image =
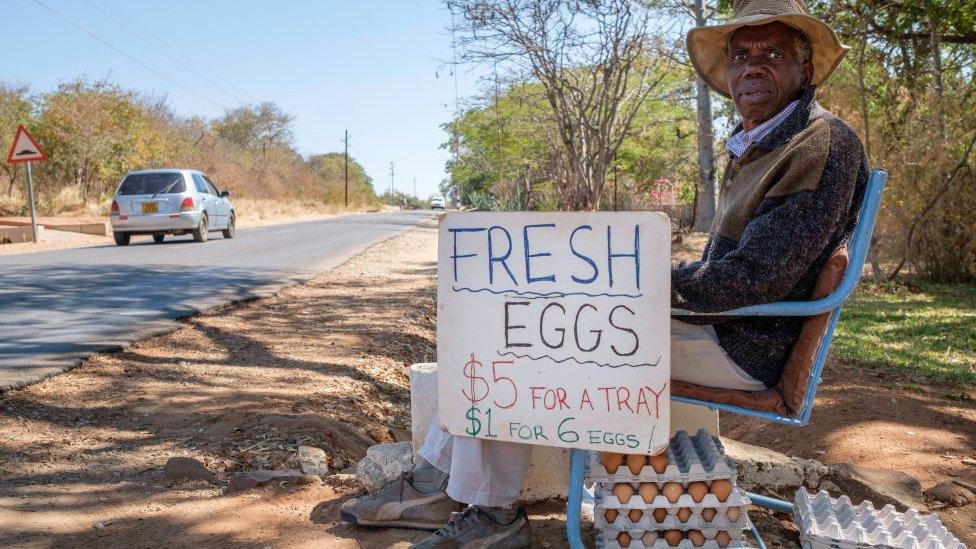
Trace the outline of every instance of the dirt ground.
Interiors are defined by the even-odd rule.
[[[199,481],[168,482],[161,469],[170,456],[199,458],[224,483],[237,472],[292,467],[289,458],[300,443],[325,448],[333,471],[342,471],[361,457],[367,444],[409,439],[408,365],[434,359],[436,231],[428,225],[377,245],[332,272],[273,297],[233,306],[189,319],[174,333],[137,344],[122,352],[95,356],[78,368],[35,385],[0,396],[0,546],[35,547],[404,547],[426,535],[415,531],[358,529],[339,523],[337,508],[357,491],[336,475],[317,485],[273,484],[236,495],[222,495],[222,486]],[[974,452],[973,403],[946,399],[936,387],[930,395],[905,390],[889,380],[831,368],[821,398],[821,412],[802,434],[724,419],[724,434],[824,461],[841,460],[916,474],[925,484],[946,476],[969,477],[961,458]],[[565,547],[563,505],[557,502],[531,508],[537,547]],[[761,524],[782,534],[785,529],[775,517],[758,516]],[[693,240],[678,247],[679,257],[702,243]]]

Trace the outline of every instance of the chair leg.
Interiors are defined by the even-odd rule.
[[[578,449],[572,449],[570,455],[570,472],[567,509],[567,540],[571,549],[583,549],[584,547],[581,537],[581,514],[584,486],[584,479],[587,451]]]

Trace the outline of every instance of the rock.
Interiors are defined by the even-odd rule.
[[[164,467],[164,474],[167,479],[171,481],[188,480],[203,480],[213,484],[219,483],[219,479],[211,472],[198,460],[190,457],[176,456],[168,459]]]
[[[270,415],[261,419],[259,423],[265,427],[272,427],[285,431],[298,431],[303,430],[312,431],[324,434],[338,448],[358,458],[363,457],[367,448],[376,442],[353,428],[338,421],[318,416],[314,414],[300,414],[298,415]]]
[[[855,505],[866,500],[871,501],[877,509],[890,503],[898,510],[903,512],[910,508],[924,509],[923,495],[920,484],[915,478],[900,471],[884,471],[842,463],[831,465],[827,478],[839,487],[842,493],[846,494]]]
[[[959,507],[967,505],[976,501],[976,494],[964,487],[954,482],[946,481],[935,485],[925,491],[924,496],[926,501],[931,501],[944,503],[950,506]]]
[[[819,490],[824,490],[828,492],[832,497],[840,497],[843,493],[839,486],[828,480],[823,480],[819,486]]]
[[[387,483],[397,478],[404,472],[412,470],[413,466],[413,451],[411,442],[397,442],[399,443],[379,444],[368,448],[366,455],[357,465],[356,472],[359,479],[369,492],[375,491]]]
[[[293,459],[297,462],[302,472],[307,475],[311,475],[324,476],[329,474],[328,456],[325,451],[320,448],[308,446],[299,446]]]
[[[362,489],[362,484],[355,474],[341,474],[336,474],[327,476],[323,479],[324,483],[334,488],[347,488]]]
[[[239,473],[232,477],[228,485],[225,489],[224,493],[228,495],[246,491],[273,481],[288,482],[301,485],[321,482],[320,476],[312,475],[305,475],[300,471],[293,469],[284,469],[280,470],[262,470]]]
[[[736,463],[738,474],[737,484],[746,490],[759,492],[774,493],[790,500],[798,488],[806,484],[805,462],[810,460],[798,460],[768,449],[728,439],[721,439],[727,455]],[[818,468],[818,481],[820,476]]]
[[[965,458],[961,460],[961,463],[965,465],[976,467],[976,459]]]

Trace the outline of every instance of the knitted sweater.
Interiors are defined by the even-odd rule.
[[[802,90],[799,107],[767,136],[754,144],[739,158],[729,160],[721,186],[718,207],[701,261],[672,267],[672,307],[703,313],[720,312],[751,305],[784,300],[807,300],[826,259],[852,232],[865,189],[868,173],[862,145],[854,131],[838,118],[820,107],[814,98],[815,87]],[[789,352],[800,331],[804,319],[792,317],[731,317],[677,317],[698,324],[713,324],[723,349],[745,372],[768,386],[776,385]]]

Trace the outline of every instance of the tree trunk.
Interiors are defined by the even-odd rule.
[[[714,137],[711,107],[710,92],[707,85],[702,78],[696,76],[696,81],[698,164],[698,177],[700,190],[697,194],[696,202],[695,229],[699,231],[708,231],[710,227],[715,214],[716,195]],[[696,25],[701,26],[706,24],[703,8],[703,0],[695,0],[695,9]]]
[[[933,19],[930,17],[929,25],[930,31],[930,44],[932,51],[932,73],[934,85],[934,101],[935,123],[936,129],[940,142],[945,139],[944,115],[943,100],[943,78],[941,60],[941,49],[939,39]]]
[[[865,155],[870,167],[871,155],[872,157],[871,144],[870,119],[869,115],[864,70],[864,65],[867,41],[866,37],[861,41],[857,67],[859,86],[862,128],[864,136],[865,146]],[[877,247],[877,236],[873,236],[869,246],[868,257],[871,267],[872,278],[875,283],[879,283],[884,278],[881,270]]]

